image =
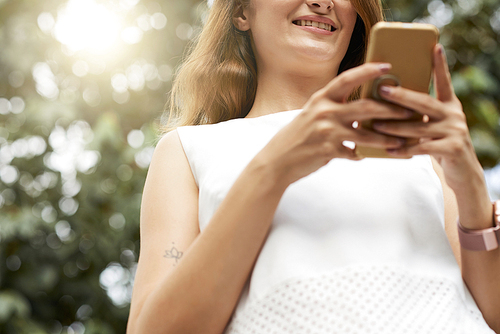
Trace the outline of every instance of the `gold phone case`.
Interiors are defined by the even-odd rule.
[[[380,22],[372,27],[367,54],[367,62],[383,62],[392,64],[392,69],[388,74],[367,83],[361,89],[361,98],[370,98],[380,100],[378,93],[378,87],[381,83],[388,85],[398,85],[415,91],[428,93],[432,71],[433,50],[438,40],[439,32],[435,26],[430,24],[416,23],[386,22]],[[363,157],[394,158],[383,149],[356,146],[356,155]],[[373,121],[364,121],[360,126],[371,129]],[[423,115],[416,114],[411,120],[422,119]],[[408,140],[408,145],[416,143],[418,139]]]

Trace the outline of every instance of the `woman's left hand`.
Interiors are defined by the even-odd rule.
[[[385,100],[417,112],[424,115],[425,121],[378,121],[374,123],[374,128],[379,132],[405,138],[421,138],[418,144],[387,151],[393,156],[402,156],[428,154],[434,157],[442,167],[448,184],[454,190],[462,186],[467,179],[471,172],[475,174],[483,172],[474,150],[461,103],[454,92],[444,51],[442,45],[437,45],[434,50],[434,83],[436,98],[424,93],[416,92],[400,87],[385,86],[380,88],[380,94]]]

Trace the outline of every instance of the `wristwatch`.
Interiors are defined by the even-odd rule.
[[[494,227],[479,230],[469,229],[466,228],[461,225],[458,219],[457,220],[459,239],[461,246],[466,249],[474,251],[489,251],[497,249],[499,247],[500,239],[500,200],[493,202],[493,219]]]

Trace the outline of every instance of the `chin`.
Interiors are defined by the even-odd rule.
[[[303,59],[302,61],[327,63],[338,63],[339,66],[345,52],[345,50],[341,56],[339,51],[334,49],[330,45],[326,48],[320,45],[309,45],[311,46],[304,47],[298,50],[298,56]]]

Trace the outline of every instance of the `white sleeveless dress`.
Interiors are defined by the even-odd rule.
[[[279,204],[268,236],[231,320],[226,329],[225,334],[270,333],[284,334],[297,333],[376,333],[495,334],[487,325],[464,283],[444,230],[444,205],[441,185],[428,156],[418,156],[407,160],[385,159],[365,159],[357,162],[344,159],[335,159],[317,171],[289,186]],[[300,109],[246,119],[236,119],[212,125],[179,127],[178,133],[199,189],[199,221],[201,232],[208,225],[212,216],[242,170],[276,133],[299,114]]]

